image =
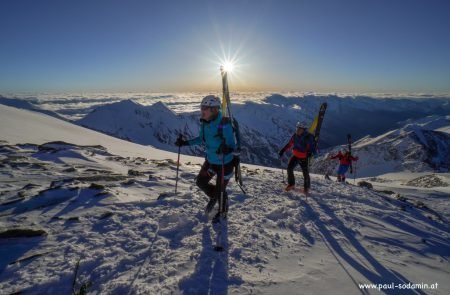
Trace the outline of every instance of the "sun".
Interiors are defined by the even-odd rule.
[[[230,61],[225,61],[227,62],[224,62],[221,66],[225,72],[231,73],[232,72],[234,68],[234,64]]]
[[[208,71],[214,71],[215,75],[211,75],[211,80],[217,82],[217,76],[222,76],[226,73],[230,82],[232,80],[237,81],[238,84],[245,84],[245,82],[242,78],[243,73],[244,73],[243,69],[249,65],[241,62],[245,61],[242,57],[238,56],[238,53],[233,54],[226,54],[223,49],[222,55],[217,54],[216,52],[211,49],[211,54],[203,57],[210,65],[213,65],[213,67],[208,67]],[[220,72],[218,71],[220,68]]]

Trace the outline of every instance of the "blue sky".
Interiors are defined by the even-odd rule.
[[[45,91],[150,91],[154,92],[205,91],[220,89],[219,64],[222,58],[235,58],[236,68],[231,82],[234,90],[251,91],[319,91],[346,92],[450,92],[450,1],[424,0],[382,0],[240,1],[105,1],[88,0],[68,1],[41,1],[0,0],[0,92]]]

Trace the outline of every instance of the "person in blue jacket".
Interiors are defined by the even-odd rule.
[[[222,190],[221,184],[222,182],[222,163],[224,166],[224,208],[227,213],[228,209],[228,196],[226,192],[226,187],[233,174],[234,166],[234,157],[233,152],[236,147],[231,121],[227,118],[222,116],[220,99],[217,96],[211,95],[204,97],[201,103],[201,115],[199,136],[189,140],[184,140],[180,138],[174,143],[178,146],[205,144],[206,150],[206,158],[197,177],[196,185],[210,198],[205,210],[207,214],[213,209],[219,197]],[[211,184],[210,180],[216,175],[216,184]]]

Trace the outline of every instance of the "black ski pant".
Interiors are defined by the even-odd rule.
[[[307,190],[310,188],[310,180],[309,169],[308,160],[307,158],[303,159],[297,158],[297,157],[293,155],[290,159],[288,165],[287,171],[288,177],[288,184],[291,185],[295,185],[294,168],[299,164],[302,170],[304,179],[304,189]]]
[[[205,160],[197,177],[196,184],[210,199],[214,199],[218,200],[222,189],[222,165],[211,164],[206,160]],[[224,176],[225,174],[224,182],[224,186],[223,190],[225,191],[224,196],[223,205],[226,209],[227,199],[226,187],[229,181],[233,174],[234,166],[234,162],[232,161],[224,165]],[[216,185],[210,183],[210,181],[217,174],[216,181]]]

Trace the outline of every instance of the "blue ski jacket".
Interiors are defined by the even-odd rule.
[[[206,150],[206,158],[210,164],[222,165],[222,154],[218,154],[218,150],[222,143],[223,139],[225,140],[225,144],[232,150],[236,149],[236,144],[231,123],[231,121],[226,118],[223,120],[222,112],[219,112],[218,116],[210,122],[202,121],[200,127],[199,136],[187,141],[187,144],[191,146],[192,145],[205,144]],[[231,152],[224,155],[224,164],[227,164],[232,161],[234,157]],[[223,130],[220,133],[220,127]]]

